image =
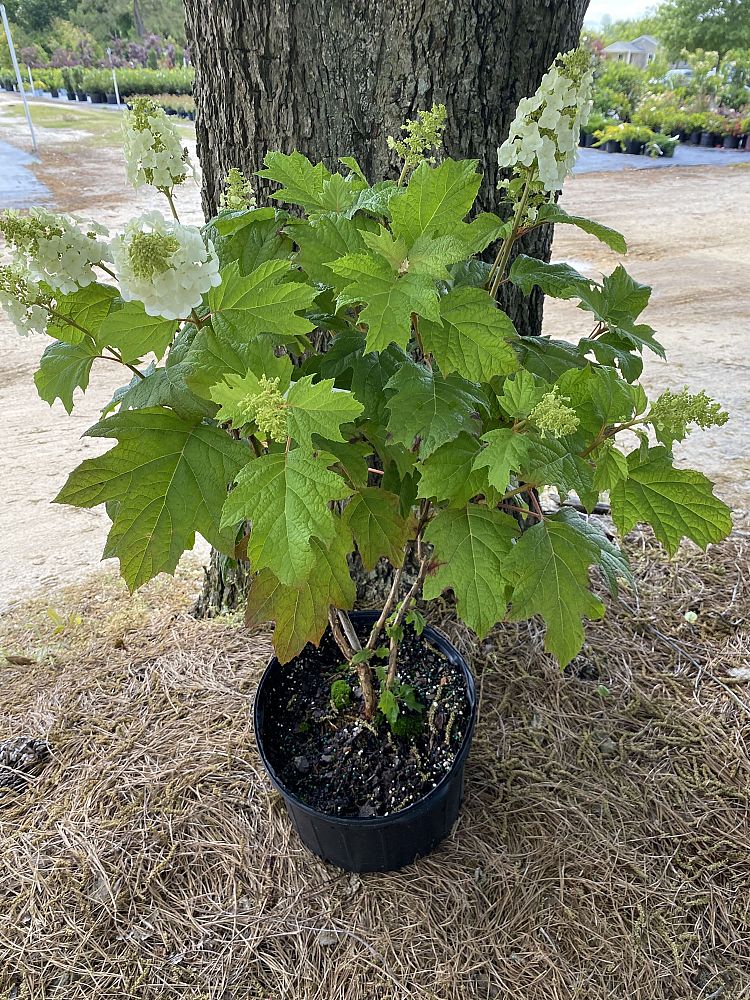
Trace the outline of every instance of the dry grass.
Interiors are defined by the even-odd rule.
[[[44,602],[29,603],[8,616],[0,635],[1,648],[34,661],[1,666],[0,739],[21,735],[48,738],[53,758],[27,789],[0,800],[0,996],[41,998],[127,998],[177,1000],[397,1000],[405,997],[435,1000],[740,1000],[750,995],[750,760],[750,639],[747,633],[750,587],[746,540],[740,536],[704,555],[685,548],[674,564],[664,562],[644,535],[631,541],[641,592],[589,630],[586,651],[563,677],[542,652],[537,625],[506,626],[472,653],[481,684],[481,719],[468,769],[467,799],[458,828],[440,851],[399,874],[352,877],[327,867],[303,852],[260,769],[251,734],[251,696],[270,649],[267,633],[247,633],[233,621],[195,622],[185,613],[195,576],[153,584],[132,601],[112,579],[102,577],[55,595],[55,609],[69,624],[56,636]],[[460,644],[467,638],[446,612],[444,627]],[[681,617],[687,609],[699,613],[693,626]]]

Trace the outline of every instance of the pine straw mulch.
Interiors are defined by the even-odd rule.
[[[705,555],[687,547],[669,564],[644,533],[629,540],[641,589],[589,630],[586,651],[563,676],[542,651],[537,624],[504,626],[472,653],[481,688],[481,718],[468,768],[466,805],[452,838],[434,855],[395,875],[349,876],[309,857],[292,834],[279,799],[264,778],[252,740],[252,691],[271,649],[267,632],[248,633],[233,620],[198,622],[187,615],[195,568],[172,580],[157,580],[133,599],[108,575],[53,594],[57,625],[46,614],[51,599],[27,603],[5,617],[0,646],[12,658],[0,667],[0,741],[18,736],[47,740],[52,757],[23,789],[0,789],[0,997],[221,1000],[467,1000],[739,1000],[750,995],[750,668],[748,539],[740,534]],[[446,609],[442,626],[461,645],[468,640]],[[682,617],[689,609],[699,614],[693,625]]]

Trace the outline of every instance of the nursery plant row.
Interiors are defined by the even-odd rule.
[[[67,99],[91,100],[96,103],[115,103],[112,70],[74,66],[61,68],[42,68],[32,70],[35,92],[49,93],[53,97],[59,97],[64,90]],[[130,98],[139,95],[160,96],[192,96],[194,72],[190,66],[171,69],[121,68],[116,70],[118,88],[121,98]],[[11,91],[17,89],[15,74],[11,68],[0,69],[0,82],[5,90]],[[25,87],[28,81],[24,79]]]
[[[599,116],[592,116],[587,129],[582,131],[579,144],[584,147],[596,147],[611,153],[620,152],[629,154],[673,157],[676,146],[681,142],[691,145],[712,148],[720,147],[731,150],[750,149],[750,117],[742,121],[742,130],[726,131],[726,126],[720,120],[723,116],[713,115],[709,116],[697,115],[689,117],[702,120],[686,122],[685,127],[677,129],[673,134],[633,122],[620,122],[612,119],[599,121]]]

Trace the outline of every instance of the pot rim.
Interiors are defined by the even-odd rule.
[[[423,810],[425,806],[437,797],[458,768],[462,766],[469,752],[477,719],[477,707],[476,688],[473,675],[466,660],[443,633],[427,623],[423,633],[449,660],[460,667],[464,676],[466,694],[470,710],[470,719],[461,745],[450,768],[434,788],[407,807],[385,816],[368,817],[340,816],[323,812],[310,806],[285,786],[268,760],[263,741],[260,722],[262,695],[276,669],[282,667],[276,656],[271,657],[256,690],[253,712],[255,739],[262,762],[271,782],[284,798],[311,817],[322,819],[335,826],[347,827],[356,826],[373,829],[389,825]],[[350,616],[354,622],[375,622],[380,612],[376,610],[350,611]]]

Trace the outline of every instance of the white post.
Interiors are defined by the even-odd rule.
[[[27,121],[31,136],[33,152],[37,153],[38,149],[33,125],[27,100],[11,34],[6,11],[4,4],[0,3],[0,11],[7,40],[12,63],[15,73],[19,89],[23,102]]]
[[[120,107],[120,101],[119,90],[117,82],[116,74],[112,59],[112,55],[111,48],[108,47],[106,51],[109,58],[112,74],[115,95],[116,97],[117,106]]]

